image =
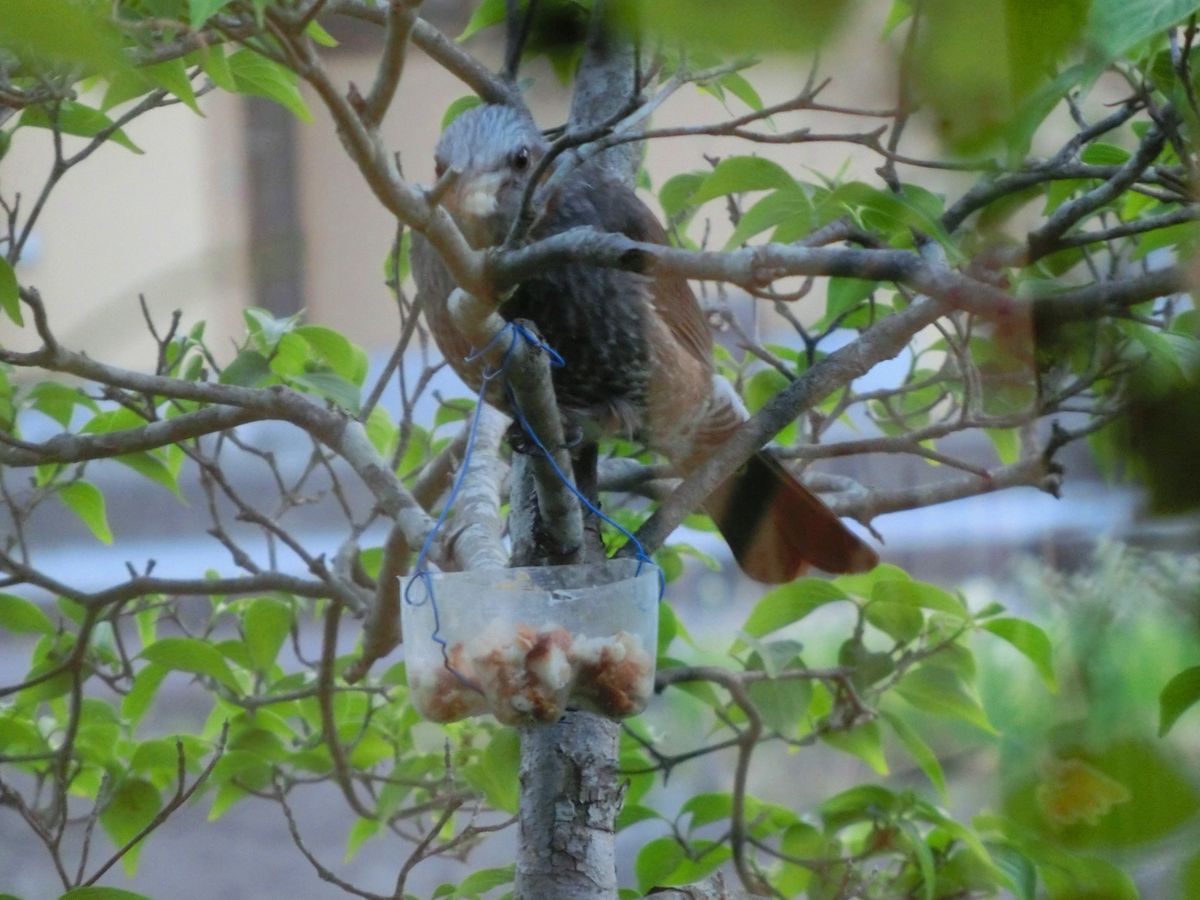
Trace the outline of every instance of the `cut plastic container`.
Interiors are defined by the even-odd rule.
[[[411,585],[401,608],[408,684],[413,705],[427,719],[443,723],[490,713],[506,725],[556,722],[568,707],[585,709],[613,718],[631,717],[644,709],[653,691],[660,588],[659,568],[633,559],[616,559],[597,564],[427,574]]]

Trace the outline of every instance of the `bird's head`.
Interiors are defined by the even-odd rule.
[[[441,201],[472,245],[481,248],[502,242],[519,210],[522,196],[532,172],[549,145],[528,114],[508,106],[486,105],[463,112],[446,128],[435,149],[435,171],[440,179],[449,168],[459,173]]]

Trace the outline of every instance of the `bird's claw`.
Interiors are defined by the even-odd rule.
[[[528,455],[535,454],[541,452],[538,443],[530,436],[519,422],[512,422],[507,430],[505,437],[513,452]],[[573,450],[584,443],[584,430],[580,425],[563,423],[564,441],[557,449]]]

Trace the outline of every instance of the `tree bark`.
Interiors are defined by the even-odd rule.
[[[591,713],[571,711],[555,725],[523,729],[521,735],[521,765],[520,846],[516,876],[516,897],[522,900],[608,900],[617,894],[614,845],[614,823],[625,794],[617,779],[619,724]]]
[[[520,776],[521,789],[519,846],[515,888],[517,900],[609,900],[617,895],[614,821],[622,806],[625,791],[617,775],[620,727],[615,721],[583,711],[571,711],[555,725],[522,729]],[[571,127],[583,127],[603,121],[628,102],[634,91],[635,63],[633,48],[616,38],[604,25],[604,0],[597,0],[576,84],[571,111]],[[528,485],[527,466],[516,463],[513,468],[512,519],[514,557],[527,564],[538,538],[527,531],[537,527],[537,509],[529,510],[532,491]],[[592,502],[598,504],[595,446],[583,448],[573,461],[576,484]],[[598,158],[597,162],[632,183],[640,160],[640,144],[629,144]],[[581,556],[588,561],[604,560],[597,521],[588,521]]]

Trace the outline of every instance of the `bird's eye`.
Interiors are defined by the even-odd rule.
[[[518,171],[523,171],[528,167],[530,160],[530,153],[527,147],[522,146],[514,153],[511,159],[511,163],[513,168]]]
[[[445,174],[447,167],[446,163],[441,160],[435,160],[435,178],[439,179]]]

